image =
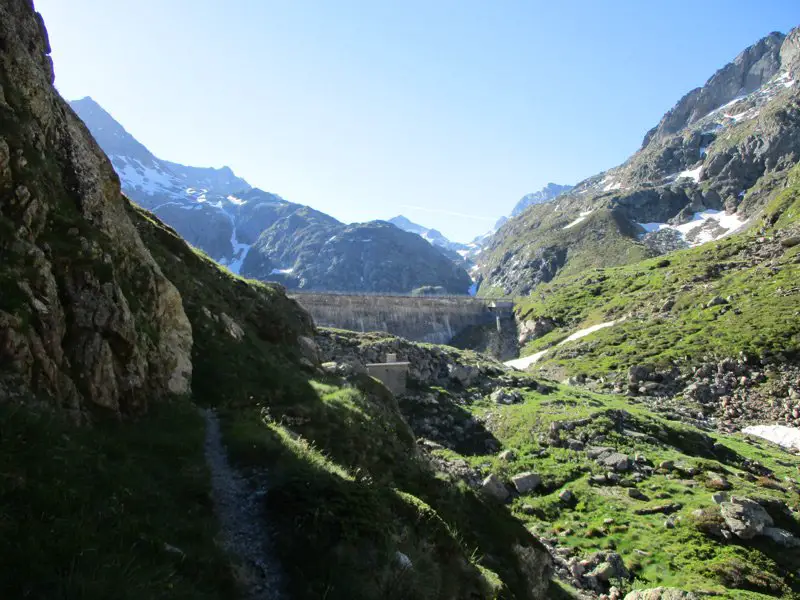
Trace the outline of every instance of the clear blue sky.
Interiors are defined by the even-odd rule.
[[[616,1],[390,0],[35,0],[51,34],[58,88],[68,100],[91,95],[158,157],[196,166],[229,166],[254,185],[324,211],[346,222],[403,215],[463,242],[486,230],[524,194],[538,189],[548,182],[572,183],[617,164],[637,149],[646,131],[687,91],[697,86],[747,46],[773,30],[786,31],[800,23],[798,0]]]

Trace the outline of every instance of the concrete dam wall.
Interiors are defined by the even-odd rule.
[[[456,335],[470,327],[480,326],[487,327],[498,323],[498,331],[509,323],[514,326],[513,315],[509,303],[495,302],[489,300],[470,297],[420,297],[384,295],[350,295],[323,293],[297,293],[291,294],[311,315],[318,326],[344,329],[361,332],[384,331],[414,341],[442,344],[449,343]]]

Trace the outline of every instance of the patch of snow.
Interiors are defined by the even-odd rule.
[[[240,206],[247,203],[247,201],[236,197],[232,195],[228,195],[230,196],[227,196],[227,200],[233,204]]]
[[[696,246],[706,242],[720,239],[738,230],[747,223],[737,215],[715,210],[707,210],[695,214],[689,222],[677,226],[664,223],[637,223],[648,233],[654,232],[666,229],[671,229],[680,233],[682,238],[686,239],[691,235],[690,245]],[[727,231],[719,235],[714,235],[714,225]]]
[[[586,220],[586,219],[594,210],[584,211],[580,212],[579,217],[564,227],[565,230],[573,227],[577,225]]]
[[[700,174],[703,166],[702,164],[696,168],[692,170],[686,170],[681,172],[677,175],[676,179],[687,178],[693,179],[695,182],[699,182]]]
[[[470,250],[458,250],[457,253],[458,254],[463,258],[465,258],[470,254]]]
[[[505,365],[518,370],[525,370],[526,368],[539,361],[541,358],[548,350],[544,350],[534,354],[521,358],[511,360],[504,362]]]
[[[624,319],[620,319],[618,320],[602,323],[580,330],[570,335],[566,339],[559,343],[559,345],[585,337],[599,330],[613,326]]]
[[[122,182],[129,187],[140,190],[148,195],[154,195],[165,192],[176,193],[176,180],[172,175],[159,168],[145,167],[139,160],[118,156],[112,156],[111,160]]]
[[[788,80],[790,81],[783,82],[782,85],[787,88],[793,86],[796,80]]]
[[[294,269],[292,268],[288,268],[284,269],[273,269],[271,270],[270,275],[276,275],[281,274],[288,275],[293,273]]]
[[[613,321],[598,324],[576,331],[558,344],[555,346],[557,347],[572,341],[578,340],[591,334],[599,330],[610,327],[624,320],[624,316],[623,318]],[[540,360],[550,349],[549,348],[525,357],[504,362],[505,365],[519,370],[523,370]]]
[[[699,149],[700,155],[701,157],[705,157],[707,154],[708,147],[704,146]]]
[[[232,231],[230,241],[233,251],[230,261],[219,260],[219,262],[226,265],[230,271],[238,275],[245,259],[251,248],[252,245],[240,243],[237,237],[237,232],[236,221],[233,215],[225,209],[221,199],[212,205],[225,215],[229,220],[232,227]]]
[[[781,425],[759,425],[755,426],[750,426],[742,429],[742,433],[762,438],[786,448],[792,448],[800,450],[800,429]]]
[[[644,228],[647,233],[655,232],[665,228],[671,228],[671,226],[665,223],[651,222],[653,223],[637,223],[643,228]]]
[[[734,105],[735,104],[746,98],[746,94],[735,98],[727,103],[715,109],[709,113],[707,114],[712,114],[719,111]]]
[[[742,227],[746,223],[737,216],[737,215],[715,210],[707,210],[702,212],[693,214],[693,220],[674,228],[685,237],[696,229],[705,225],[710,221],[715,221],[719,226],[727,231],[721,235],[715,237],[711,232],[704,232],[696,238],[692,245],[697,245],[727,236]]]
[[[754,118],[761,112],[754,108],[737,114],[733,115],[729,113],[724,113],[724,117],[731,119],[735,122],[737,122]]]

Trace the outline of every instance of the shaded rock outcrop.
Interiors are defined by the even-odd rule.
[[[164,277],[127,216],[116,173],[85,127],[53,87],[54,76],[49,43],[42,20],[29,0],[9,0],[0,7],[0,233],[0,399],[26,392],[72,411],[76,417],[97,406],[119,414],[142,413],[149,402],[168,395],[186,393],[190,388],[192,332],[177,289]]]

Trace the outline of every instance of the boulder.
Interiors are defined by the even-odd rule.
[[[508,498],[509,493],[505,485],[496,474],[491,474],[482,481],[480,488],[481,493],[488,497],[495,499],[502,502]]]
[[[505,462],[513,461],[516,457],[515,451],[509,449],[500,453],[498,456],[499,459]]]
[[[529,492],[537,488],[541,483],[541,477],[535,473],[525,472],[512,477],[512,482],[517,491],[521,494]]]
[[[497,404],[503,404],[507,405],[519,403],[522,401],[522,395],[517,390],[509,390],[505,388],[501,388],[496,390],[490,395],[490,399]]]
[[[649,367],[641,365],[634,365],[629,368],[628,373],[628,380],[630,384],[637,384],[644,381],[648,380],[652,373],[652,369]]]
[[[541,317],[534,320],[527,320],[519,325],[519,333],[518,340],[521,345],[529,341],[537,339],[553,330],[556,326],[552,319],[545,317]]]
[[[598,463],[619,472],[628,471],[631,467],[631,460],[627,455],[617,452],[613,452],[613,453],[603,456],[597,460]]]
[[[733,534],[742,539],[751,539],[758,535],[763,533],[765,529],[773,525],[773,520],[764,508],[756,502],[748,498],[734,496],[727,502],[723,502],[719,505],[722,518]]]
[[[449,364],[447,368],[449,377],[452,381],[464,387],[468,387],[474,384],[480,375],[479,369],[473,366],[464,364]]]
[[[706,308],[710,308],[716,306],[724,305],[730,303],[725,299],[718,295],[709,300],[706,304]]]
[[[586,448],[587,456],[591,459],[595,460],[600,458],[603,456],[608,455],[614,452],[614,449],[609,447],[595,446],[590,446]]]

